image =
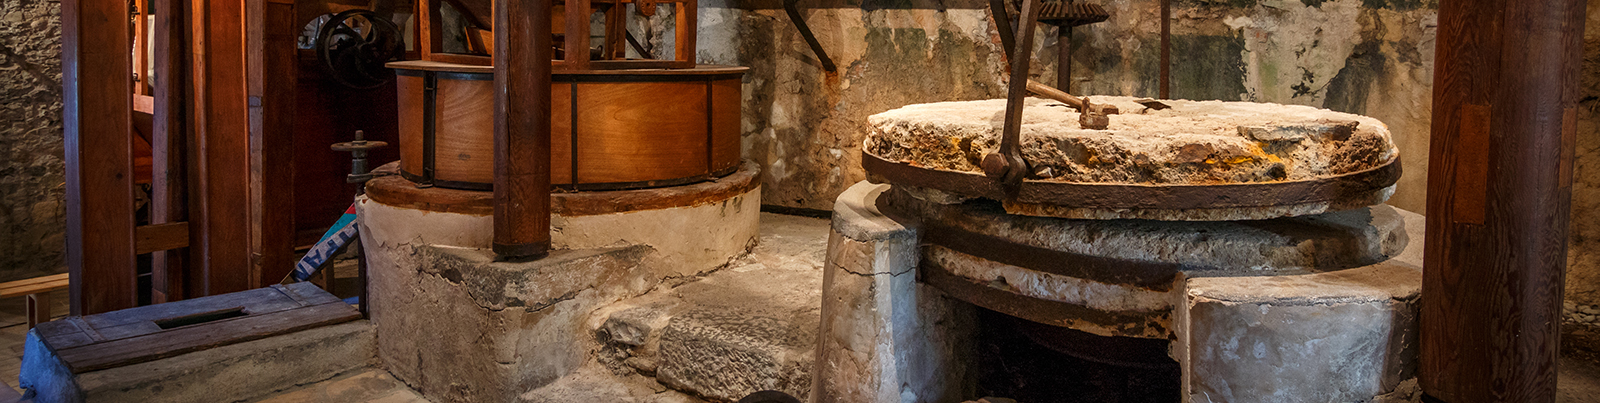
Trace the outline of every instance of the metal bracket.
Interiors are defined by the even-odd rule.
[[[829,72],[837,72],[837,67],[822,47],[812,31],[799,12],[797,6],[798,0],[784,0],[784,8],[789,18],[798,30],[820,62],[823,68]]]
[[[433,187],[435,178],[437,107],[437,75],[433,71],[424,72],[423,97],[423,126],[422,130],[423,142],[423,171],[421,175],[421,180],[416,183],[419,188]]]

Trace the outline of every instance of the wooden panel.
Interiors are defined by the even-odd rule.
[[[438,179],[449,181],[484,183],[493,183],[494,144],[492,135],[494,130],[493,109],[494,82],[485,80],[451,80],[440,78],[437,83],[437,116],[435,165]]]
[[[659,178],[687,177],[705,173],[707,157],[706,119],[706,85],[702,82],[668,82],[664,83],[576,83],[578,113],[576,117],[578,150],[577,155],[577,180],[583,183],[635,182]]]
[[[132,93],[128,4],[122,1],[100,0],[64,0],[62,4],[62,69],[66,174],[66,262],[72,281],[70,289],[72,314],[98,313],[135,306],[137,301],[133,234],[134,212],[131,136]]]
[[[155,0],[153,8],[156,14],[154,37],[155,43],[155,75],[164,78],[154,89],[153,107],[152,156],[153,173],[150,218],[151,224],[161,224],[188,220],[189,203],[187,179],[190,175],[193,160],[187,157],[188,146],[193,140],[192,133],[187,130],[188,107],[185,102],[189,89],[187,25],[189,6],[185,0]],[[183,299],[183,283],[189,260],[189,249],[170,250],[152,253],[152,304]],[[189,229],[192,235],[200,226],[192,225]]]
[[[113,340],[72,348],[58,350],[57,354],[73,373],[81,373],[151,361],[197,351],[325,326],[360,319],[360,313],[348,304],[336,302],[321,305],[229,319],[117,340]]]
[[[197,269],[187,283],[189,296],[211,295],[248,289],[251,283],[250,168],[250,139],[247,92],[244,0],[194,1],[193,24],[195,129],[198,152],[196,187],[200,230],[191,244]]]
[[[572,151],[573,141],[572,118],[573,113],[572,106],[573,83],[552,83],[551,88],[551,152],[551,176],[553,184],[572,184]]]
[[[69,284],[69,273],[62,273],[60,274],[50,275],[3,283],[0,283],[0,298],[10,298],[51,291],[67,288]]]
[[[711,156],[711,172],[718,172],[738,166],[741,160],[742,116],[742,87],[740,79],[728,79],[711,82],[711,118],[710,128],[712,145]]]
[[[418,175],[423,175],[424,119],[424,78],[420,76],[396,75],[396,81],[399,127],[399,141],[398,145],[401,156],[401,169],[411,174]]]
[[[255,288],[280,282],[293,269],[297,259],[295,251],[296,216],[293,207],[295,200],[295,149],[296,92],[297,38],[300,29],[293,3],[259,0],[252,0],[252,10],[260,10],[258,16],[250,19],[252,44],[251,60],[260,60],[250,64],[253,96],[260,96],[261,102],[255,107],[260,115],[251,140],[251,172],[253,252],[259,258],[251,260],[255,264],[248,288]]]
[[[1460,132],[1455,141],[1456,147],[1453,185],[1456,195],[1451,209],[1453,222],[1483,225],[1485,219],[1489,162],[1492,146],[1492,140],[1489,135],[1491,122],[1489,105],[1462,105]]]
[[[135,232],[136,240],[136,254],[142,254],[187,247],[189,242],[189,224],[185,222],[174,223],[156,224],[137,227]]]

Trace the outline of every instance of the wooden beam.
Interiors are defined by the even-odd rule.
[[[0,283],[0,299],[11,298],[33,294],[53,291],[68,287],[69,283],[69,273],[58,274],[8,282],[4,283]]]
[[[250,97],[261,101],[251,105],[250,168],[252,263],[249,288],[257,288],[278,283],[292,270],[295,260],[294,178],[295,174],[294,131],[298,60],[296,41],[299,30],[295,23],[296,15],[293,0],[248,0],[247,41],[249,48],[247,60]]]
[[[591,33],[590,18],[592,11],[590,0],[564,0],[564,51],[563,60],[564,70],[585,70],[589,68],[590,55],[589,46]],[[496,40],[497,46],[495,55],[504,55],[503,49],[515,49],[520,52],[528,52],[531,50],[521,46],[530,44],[534,41],[526,38],[518,40],[519,45],[515,47],[503,47],[499,44],[502,39],[497,30]],[[504,9],[497,0],[495,10]],[[496,27],[503,26],[497,17]],[[550,3],[547,1],[539,1],[540,4]],[[496,63],[497,71],[500,64]],[[550,25],[546,22],[543,26]]]
[[[249,104],[260,100],[248,98],[246,59],[245,0],[192,1],[192,37],[193,89],[196,171],[193,180],[197,208],[190,213],[199,229],[190,244],[195,267],[186,283],[188,297],[218,294],[248,289],[251,281],[250,170],[250,145]]]
[[[193,159],[187,158],[187,150],[192,149],[193,137],[188,125],[192,110],[185,100],[190,91],[188,83],[191,79],[188,61],[188,43],[190,6],[187,0],[154,0],[153,10],[156,14],[154,37],[155,47],[153,59],[156,75],[162,78],[154,88],[153,106],[153,173],[150,218],[152,225],[189,221],[189,181],[193,167]],[[190,252],[186,247],[174,250],[153,252],[152,257],[152,304],[184,299],[183,286],[188,267]],[[186,240],[192,238],[201,225],[189,225]]]
[[[135,254],[143,254],[187,247],[189,242],[189,224],[184,222],[137,226],[135,233]]]
[[[70,290],[72,314],[91,314],[132,307],[137,303],[133,229],[134,214],[132,152],[132,89],[128,4],[124,1],[102,0],[63,0],[62,5],[62,69],[66,174],[67,245],[66,260],[71,280]]]
[[[1585,15],[1585,1],[1456,0],[1440,3],[1428,185],[1427,223],[1420,342],[1420,381],[1427,401],[1455,403],[1480,402],[1554,402],[1571,188],[1571,175]]]
[[[509,257],[545,256],[550,247],[550,211],[551,83],[551,0],[494,0],[495,36],[494,78],[496,87],[502,89],[495,92],[495,152],[496,160],[494,180],[494,231],[493,250],[499,255]],[[568,32],[588,32],[585,17],[579,27],[568,21]],[[567,6],[588,9],[588,0],[569,0]],[[585,49],[582,61],[587,62],[588,55]],[[575,44],[569,35],[568,46]],[[567,55],[574,54],[569,47]]]

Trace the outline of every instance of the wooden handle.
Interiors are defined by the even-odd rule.
[[[1060,101],[1080,110],[1084,109],[1084,103],[1081,99],[1058,89],[1038,82],[1031,79],[1027,81],[1027,90],[1032,93],[1040,96]]]

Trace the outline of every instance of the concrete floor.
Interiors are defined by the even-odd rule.
[[[381,369],[371,369],[292,389],[252,402],[259,403],[320,402],[337,403],[376,402],[387,403],[425,403],[430,402]],[[820,265],[826,245],[828,220],[763,213],[762,218],[761,246],[751,256],[756,263],[769,266]],[[18,402],[17,387],[26,328],[24,299],[20,298],[0,300],[0,348],[6,348],[0,355],[0,378],[10,388],[0,389],[0,403]],[[1600,402],[1600,363],[1562,357],[1559,379],[1558,403]],[[62,290],[52,294],[53,312],[59,315],[68,312],[66,291]],[[354,279],[353,266],[336,268],[337,280],[346,291],[354,288],[344,286]]]

